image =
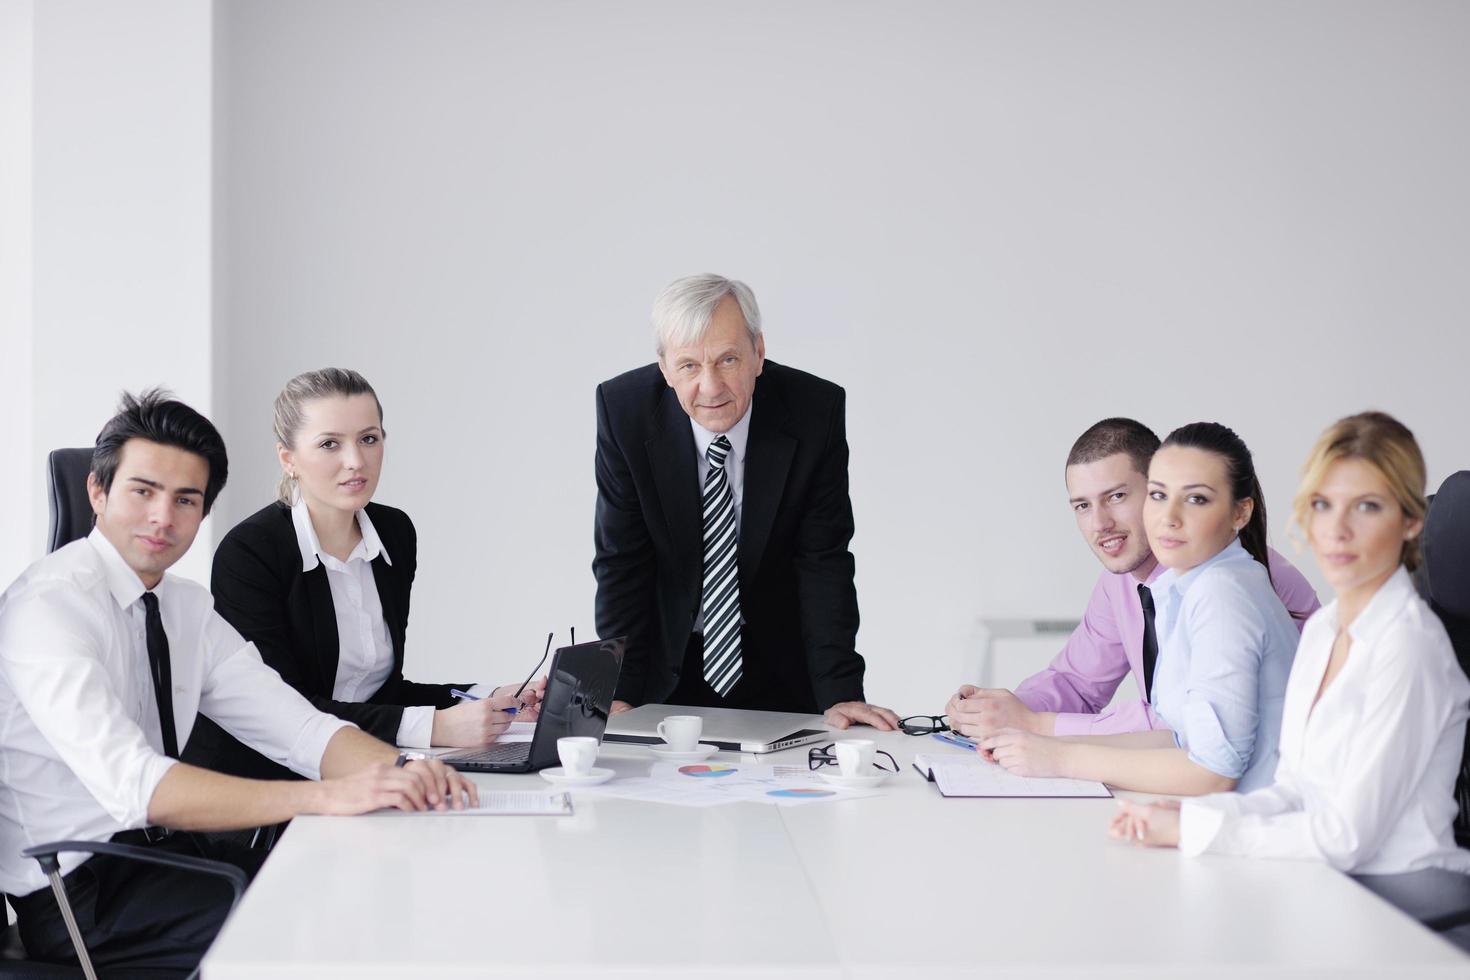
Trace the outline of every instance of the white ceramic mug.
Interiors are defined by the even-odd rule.
[[[557,740],[557,751],[565,774],[574,777],[589,775],[597,758],[600,746],[597,738],[587,737],[562,737]]]
[[[872,769],[876,756],[876,745],[874,741],[865,739],[838,741],[835,747],[835,754],[841,775],[846,778],[873,775]]]
[[[702,729],[702,717],[690,715],[671,715],[659,722],[656,731],[659,737],[665,741],[671,749],[680,752],[691,752],[696,749]]]

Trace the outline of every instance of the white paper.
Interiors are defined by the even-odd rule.
[[[408,816],[491,816],[514,815],[570,815],[572,811],[571,799],[566,792],[545,790],[489,792],[481,790],[479,794],[478,806],[467,805],[462,809],[447,808],[443,810],[407,811],[393,809],[377,811],[378,814]]]
[[[837,789],[803,767],[711,759],[706,762],[689,764],[660,763],[653,766],[648,777],[616,780],[577,792],[677,805],[700,807],[737,802],[753,802],[784,807],[798,806],[878,795],[876,791]]]
[[[530,742],[536,726],[536,722],[525,722],[517,721],[511,723],[507,730],[502,733],[495,741],[499,742]]]
[[[917,754],[913,763],[920,771],[931,775],[940,791],[946,796],[975,797],[1087,797],[1109,798],[1111,794],[1101,782],[1051,777],[1025,777],[1012,774],[999,765],[973,755],[965,756]]]

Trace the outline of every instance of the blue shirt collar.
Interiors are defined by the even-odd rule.
[[[1182,573],[1174,569],[1168,569],[1150,584],[1152,592],[1171,591],[1182,597],[1203,571],[1217,564],[1242,558],[1254,560],[1244,548],[1236,535],[1220,552],[1196,566]]]

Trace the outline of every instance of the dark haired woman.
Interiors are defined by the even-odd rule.
[[[258,648],[263,659],[321,710],[338,715],[388,743],[411,747],[484,745],[507,727],[516,686],[471,691],[481,699],[456,702],[452,685],[415,683],[405,679],[403,665],[411,586],[416,572],[416,532],[404,511],[372,502],[384,460],[385,435],[380,402],[370,384],[356,371],[327,368],[293,377],[276,399],[274,425],[282,477],[277,500],[231,529],[216,549],[211,585],[218,612]],[[242,749],[226,742],[221,749],[200,748],[214,766],[245,775],[267,775]],[[545,681],[539,681],[521,693],[521,706],[534,710]]]
[[[1322,435],[1307,461],[1295,503],[1296,517],[1336,598],[1309,620],[1288,684],[1282,718],[1281,757],[1273,785],[1252,793],[1214,795],[1181,803],[1123,804],[1113,822],[1112,835],[1146,845],[1177,846],[1188,855],[1207,853],[1324,861],[1340,871],[1371,875],[1404,873],[1432,867],[1470,873],[1470,853],[1457,846],[1453,827],[1470,689],[1440,618],[1416,593],[1409,573],[1421,560],[1419,536],[1426,519],[1426,467],[1417,442],[1405,426],[1384,413],[1370,412],[1341,419]],[[1467,496],[1457,474],[1441,488],[1435,508],[1463,506]]]
[[[1172,729],[1121,735],[1060,739],[1007,730],[980,742],[1003,767],[1023,775],[1058,776],[1099,780],[1126,790],[1192,796],[1238,788],[1247,791],[1270,783],[1276,767],[1283,698],[1298,639],[1297,629],[1273,588],[1268,571],[1264,501],[1248,449],[1233,431],[1215,423],[1195,423],[1172,432],[1150,462],[1144,521],[1152,552],[1167,570],[1152,586],[1159,657],[1150,698],[1156,715]]]

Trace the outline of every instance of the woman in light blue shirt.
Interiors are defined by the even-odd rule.
[[[1152,552],[1166,569],[1143,598],[1154,607],[1158,655],[1148,694],[1156,715],[1171,729],[1110,736],[1056,738],[1006,730],[980,743],[1001,766],[1023,775],[1096,779],[1124,789],[1175,795],[1194,795],[1270,784],[1275,770],[1284,693],[1298,638],[1297,628],[1272,587],[1267,562],[1265,505],[1249,450],[1233,431],[1217,423],[1194,423],[1171,432],[1151,461],[1144,521]]]

